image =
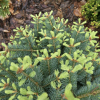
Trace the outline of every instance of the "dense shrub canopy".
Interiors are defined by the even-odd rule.
[[[11,36],[11,43],[8,44],[8,46],[3,43],[1,44],[5,47],[5,51],[1,51],[0,54],[0,99],[3,100],[58,100],[97,100],[99,96],[100,92],[100,76],[99,78],[100,72],[100,58],[98,58],[98,53],[99,49],[97,50],[98,45],[99,44],[95,45],[96,41],[94,39],[98,37],[94,35],[98,32],[91,31],[90,29],[84,28],[84,23],[86,22],[80,23],[80,18],[78,23],[74,22],[74,25],[70,26],[66,26],[66,24],[68,20],[64,21],[64,19],[59,20],[59,18],[55,20],[53,16],[52,15],[52,10],[50,13],[46,13],[42,15],[39,12],[39,15],[34,16],[32,15],[34,21],[31,22],[34,24],[34,29],[31,29],[28,25],[24,28],[20,27],[15,29],[16,35],[15,37]]]
[[[100,0],[88,0],[88,1],[84,6],[83,4],[82,11],[82,15],[85,16],[85,19],[91,21],[91,25],[95,26],[96,28],[100,27]]]

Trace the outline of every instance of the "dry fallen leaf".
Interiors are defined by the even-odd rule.
[[[51,11],[51,7],[47,7],[49,8],[43,9],[43,12],[47,12]]]
[[[43,0],[42,2],[46,5],[50,3],[52,0]]]
[[[85,5],[86,1],[87,0],[81,0],[80,2],[81,6],[84,5]]]
[[[25,19],[19,19],[15,18],[16,22],[20,24],[24,24]]]
[[[10,13],[13,14],[14,10],[11,8],[9,8]]]
[[[25,11],[24,10],[22,11],[18,12],[20,11],[18,11],[13,14],[17,16],[14,16],[18,19],[23,18],[21,17],[25,16]]]
[[[7,32],[6,33],[11,31],[6,30],[3,30],[3,32]]]
[[[61,9],[58,9],[57,14],[54,16],[57,17],[63,18],[63,13]]]
[[[73,12],[75,16],[82,17],[80,8],[75,8],[77,9],[73,9],[75,10]]]
[[[73,12],[75,16],[82,17],[81,10],[81,8],[86,2],[87,1],[83,0],[79,2],[74,2],[74,11]]]
[[[63,10],[68,7],[69,7],[69,1],[64,1],[66,2],[62,2],[60,6],[61,9]]]
[[[17,11],[13,13],[13,15],[17,15],[19,12],[19,10],[17,10]]]
[[[4,17],[0,16],[1,21],[2,20],[4,20],[10,17],[7,15]]]
[[[14,8],[11,1],[9,1],[9,10],[12,15],[14,12],[13,8]]]

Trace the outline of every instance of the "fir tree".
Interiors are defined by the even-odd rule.
[[[11,43],[9,43],[7,47],[7,45],[3,43],[1,44],[5,47],[5,51],[1,51],[0,54],[0,100],[97,100],[99,99],[100,89],[100,59],[98,56],[99,49],[96,48],[98,48],[98,44],[95,45],[97,36],[95,36],[97,32],[92,31],[87,29],[89,28],[84,28],[84,23],[86,23],[87,22],[80,23],[80,18],[78,23],[74,22],[74,25],[70,26],[66,26],[66,24],[68,20],[64,21],[64,19],[59,20],[59,18],[55,20],[53,16],[52,15],[52,10],[50,13],[46,13],[42,15],[39,12],[39,15],[34,16],[32,15],[33,19],[32,23],[34,23],[34,28],[32,29],[28,26],[24,27],[26,28],[20,27],[13,30],[17,33],[15,37],[11,36]]]

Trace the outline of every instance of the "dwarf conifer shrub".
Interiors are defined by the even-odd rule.
[[[82,7],[82,14],[85,18],[87,20],[91,21],[91,25],[92,25],[97,28],[100,27],[100,0],[88,0],[88,2],[84,5]]]
[[[9,9],[9,0],[0,0],[0,16],[4,17],[9,14],[10,14]]]
[[[52,10],[50,13],[46,13],[42,15],[39,12],[39,15],[34,16],[32,15],[33,19],[32,23],[34,23],[34,27],[32,30],[29,26],[17,28],[13,31],[17,32],[15,37],[11,36],[11,43],[9,43],[7,47],[7,45],[3,43],[1,44],[5,47],[5,51],[1,51],[0,54],[0,100],[98,100],[100,95],[100,59],[97,52],[100,51],[99,48],[97,51],[98,44],[95,45],[96,41],[97,40],[93,40],[98,37],[94,35],[96,34],[96,32],[89,30],[88,31],[86,27],[85,29],[83,24],[86,22],[81,23],[79,19],[79,23],[74,22],[74,25],[70,26],[66,26],[66,24],[68,20],[64,21],[62,18],[60,21],[59,17],[56,21],[52,15]]]

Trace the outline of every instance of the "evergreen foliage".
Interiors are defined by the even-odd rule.
[[[9,14],[10,14],[9,9],[9,0],[0,0],[0,16],[4,17]]]
[[[86,17],[85,18],[86,20],[90,20],[91,21],[91,25],[92,25],[97,28],[100,27],[100,0],[88,0],[88,2],[84,5],[82,7],[82,15]]]
[[[0,100],[97,100],[99,99],[100,89],[100,59],[98,56],[99,48],[97,51],[98,45],[98,44],[95,45],[96,41],[95,38],[98,38],[95,35],[97,32],[89,30],[86,27],[85,29],[83,24],[87,22],[80,23],[80,18],[78,23],[74,22],[74,25],[70,26],[66,26],[66,24],[68,20],[64,21],[62,18],[60,21],[59,17],[56,21],[52,15],[52,10],[50,13],[46,13],[42,15],[39,12],[39,15],[34,16],[32,15],[33,19],[32,23],[34,23],[34,29],[32,29],[28,26],[24,27],[26,28],[20,27],[13,30],[17,33],[15,37],[11,36],[11,43],[9,43],[7,47],[7,45],[3,43],[1,44],[5,47],[5,51],[1,51],[0,54]]]

